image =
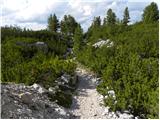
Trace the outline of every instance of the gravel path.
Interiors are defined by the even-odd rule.
[[[127,113],[123,113],[123,114],[119,112],[120,113],[116,114],[113,112],[109,111],[109,107],[104,107],[103,102],[103,96],[99,94],[96,90],[96,78],[89,72],[88,72],[82,68],[77,68],[77,73],[79,81],[79,85],[77,90],[77,94],[78,95],[74,96],[72,105],[70,111],[74,114],[75,118],[80,119],[118,119],[116,118],[125,119],[125,118],[128,119],[133,118],[133,116]]]
[[[102,115],[104,111],[105,108],[102,106],[100,106],[100,102],[102,101],[101,94],[100,96],[96,90],[96,79],[90,74],[86,71],[80,68],[78,68],[77,71],[77,73],[79,81],[79,85],[77,90],[78,94],[73,99],[73,103],[71,108],[72,112],[77,118],[84,119],[92,119],[101,118],[105,118],[107,117]]]

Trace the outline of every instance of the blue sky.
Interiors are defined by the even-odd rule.
[[[143,9],[153,1],[157,3],[158,3],[158,0],[1,0],[0,3],[1,13],[0,11],[1,17],[1,26],[8,25],[15,25],[19,26],[23,28],[24,27],[35,30],[45,29],[47,26],[47,19],[50,14],[56,14],[59,20],[63,19],[64,14],[69,14],[73,16],[82,26],[85,32],[90,25],[94,17],[95,16],[99,16],[103,19],[106,15],[107,10],[110,8],[115,12],[117,17],[121,19],[123,18],[123,12],[126,6],[128,6],[130,14],[131,20],[130,18],[131,23],[141,20],[141,16],[143,12]]]

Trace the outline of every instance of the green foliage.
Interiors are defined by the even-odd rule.
[[[57,31],[59,27],[59,22],[55,14],[54,15],[50,15],[48,19],[48,29],[53,32],[57,32]]]
[[[57,101],[58,104],[63,106],[67,108],[70,108],[70,106],[72,103],[72,95],[68,93],[62,92],[57,92],[56,96],[54,97],[58,98],[58,103]]]
[[[128,7],[126,7],[124,13],[123,20],[123,24],[126,25],[128,24],[126,23],[128,23],[130,18],[129,14]]]
[[[116,22],[116,16],[114,12],[113,13],[112,9],[110,9],[107,11],[107,15],[106,22],[104,22],[108,25],[114,25]]]
[[[73,17],[70,15],[65,15],[62,21],[61,22],[60,27],[61,25],[61,32],[66,35],[73,35],[78,24],[74,18],[75,17]]]
[[[91,27],[96,28],[101,26],[101,20],[99,15],[98,17],[94,17],[93,23],[92,23]]]
[[[152,2],[151,4],[147,6],[144,10],[144,12],[142,16],[143,18],[142,17],[143,22],[147,23],[154,22],[155,22],[159,20],[159,12],[158,7],[156,3]]]
[[[68,62],[64,60],[59,60],[59,58],[55,58],[45,54],[45,53],[42,52],[37,50],[34,48],[29,48],[21,46],[16,45],[17,40],[18,41],[32,43],[37,40],[33,39],[21,38],[14,38],[16,39],[9,40],[4,44],[2,44],[2,82],[8,82],[25,83],[30,85],[34,83],[35,82],[43,84],[44,86],[48,86],[49,84],[54,83],[54,80],[59,76],[62,71],[69,73],[73,73],[75,68],[75,64],[71,63],[73,62]],[[47,77],[45,79],[45,76],[49,76]]]
[[[75,53],[76,54],[80,51],[83,45],[83,31],[80,25],[79,24],[75,31],[74,38],[73,36],[74,43],[73,50]]]
[[[2,41],[2,43],[4,43],[8,40],[12,40],[9,38],[15,38],[19,37],[20,39],[20,37],[31,38],[40,39],[38,40],[42,41],[53,39],[56,40],[60,38],[60,34],[59,33],[55,33],[47,30],[41,30],[37,31],[29,30],[24,29],[26,28],[22,29],[18,27],[9,26],[11,27],[6,26],[5,27],[1,27]]]

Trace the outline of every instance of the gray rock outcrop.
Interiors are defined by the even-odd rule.
[[[113,42],[109,39],[106,40],[100,39],[99,38],[98,42],[94,43],[96,44],[91,45],[96,48],[100,48],[105,45],[107,45],[107,47],[112,47],[113,46]]]
[[[40,119],[68,119],[72,117],[71,113],[70,113],[64,108],[58,105],[54,102],[50,101],[49,97],[48,99],[47,91],[49,92],[51,91],[49,91],[37,84],[35,84],[31,86],[26,86],[23,84],[6,83],[2,83],[1,86],[1,117],[7,119],[13,118],[16,119],[35,119],[33,118]]]
[[[16,45],[29,48],[34,47],[38,49],[44,51],[42,52],[47,53],[48,51],[48,47],[47,43],[38,41],[39,42],[31,43],[30,43],[19,41],[15,43],[17,44]]]

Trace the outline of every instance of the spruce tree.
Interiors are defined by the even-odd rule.
[[[48,19],[48,28],[50,31],[57,32],[59,27],[59,22],[55,14],[54,15],[50,15]]]
[[[67,15],[64,15],[64,17],[60,24],[61,32],[62,33],[66,33],[67,31],[67,27],[66,23],[67,19]]]
[[[145,8],[142,16],[142,20],[144,23],[148,23],[158,21],[159,19],[159,12],[158,7],[156,3],[153,2]]]
[[[99,27],[100,27],[101,23],[101,20],[99,15],[98,17],[94,17],[94,20],[92,24],[94,25],[92,26]]]
[[[106,21],[107,25],[114,25],[116,22],[116,16],[114,12],[113,13],[112,9],[109,9],[107,12],[107,16]]]
[[[104,18],[103,21],[103,26],[107,25],[106,24],[106,18]]]
[[[75,18],[70,15],[65,15],[62,21],[61,22],[61,32],[64,34],[69,35],[73,35],[77,26],[77,23],[75,19],[73,19]]]
[[[128,8],[127,6],[124,11],[123,22],[124,25],[127,25],[129,21],[130,18]]]

